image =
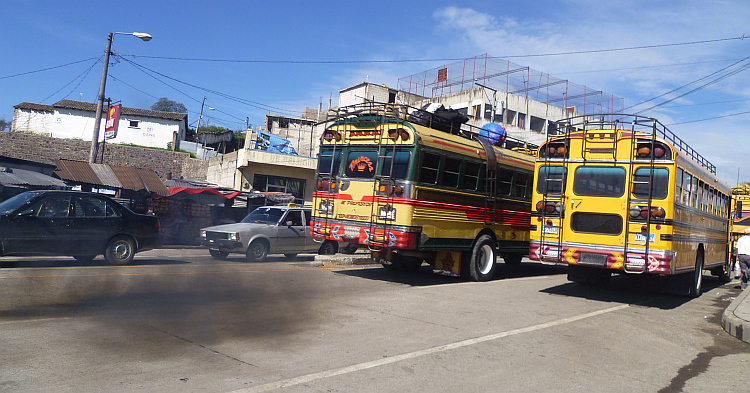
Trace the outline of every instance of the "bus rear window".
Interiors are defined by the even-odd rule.
[[[585,196],[618,197],[623,196],[626,183],[626,172],[624,168],[620,167],[603,167],[583,166],[576,169],[574,177],[573,190],[576,195]]]
[[[543,166],[539,168],[539,172],[537,178],[537,193],[542,194],[560,194],[564,193],[566,187],[565,182],[566,184],[567,173],[566,168],[559,166]]]
[[[342,157],[342,152],[343,151],[339,150],[334,152],[330,151],[323,151],[320,156],[318,164],[318,174],[324,174],[333,176],[337,176],[339,169]]]
[[[376,172],[377,167],[378,153],[375,151],[351,151],[348,155],[345,170],[345,176],[352,178],[373,178]]]
[[[651,199],[665,199],[668,193],[669,177],[669,172],[667,168],[654,168],[652,186],[653,184]],[[649,195],[649,184],[641,182],[650,182],[650,172],[648,167],[642,167],[635,170],[634,175],[632,190],[633,195],[638,198],[646,199]]]

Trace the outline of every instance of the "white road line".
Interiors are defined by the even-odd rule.
[[[258,393],[307,383],[326,378],[360,371],[437,353],[511,336],[535,331],[565,324],[627,308],[627,304],[601,310],[523,328],[498,333],[461,341],[440,346],[394,356],[374,361],[361,363],[341,368],[306,375],[233,391],[229,393]]]

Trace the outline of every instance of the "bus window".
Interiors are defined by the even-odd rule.
[[[437,181],[438,169],[439,171],[440,156],[436,154],[428,153],[424,153],[422,158],[421,169],[419,177],[419,182],[431,184],[435,184]]]
[[[370,178],[374,177],[377,165],[378,153],[375,151],[351,151],[348,155],[345,170],[345,176],[352,178]]]
[[[404,152],[400,151],[396,152],[395,159],[393,162],[393,171],[391,174],[391,166],[393,151],[388,151],[384,160],[382,170],[382,176],[389,176],[394,179],[406,179],[408,173],[409,163],[411,156],[411,152]]]
[[[690,206],[693,207],[698,207],[697,203],[698,197],[699,184],[699,180],[696,176],[691,178],[690,191]]]
[[[574,176],[573,191],[576,195],[585,196],[618,197],[624,195],[624,190],[626,178],[626,172],[624,168],[620,167],[601,167],[583,166],[576,169]]]
[[[441,176],[440,185],[454,188],[458,187],[458,183],[460,171],[461,160],[452,158],[445,157],[445,162]]]
[[[674,195],[675,199],[675,203],[681,203],[680,199],[682,194],[683,186],[683,170],[680,168],[676,168],[675,177],[675,193]]]
[[[702,210],[706,212],[710,212],[709,199],[710,201],[710,194],[709,185],[703,182],[702,187],[702,194],[703,206]]]
[[[513,171],[509,169],[505,168],[499,168],[497,176],[498,176],[497,195],[501,196],[505,196],[510,195],[511,191],[511,187],[513,176]]]
[[[537,193],[544,194],[561,194],[565,192],[567,177],[567,169],[561,166],[542,166],[539,170],[536,187]]]
[[[686,205],[690,205],[690,197],[692,190],[692,177],[693,176],[688,173],[684,173],[683,187],[682,202]]]
[[[669,172],[667,168],[654,168],[652,186],[653,184],[652,195],[652,199],[664,199],[668,196]],[[648,182],[650,177],[650,171],[648,167],[642,167],[635,170],[633,178],[634,182],[632,188],[632,192],[635,197],[643,199],[647,199],[649,195],[649,184],[637,183],[640,182]]]
[[[326,151],[322,152],[319,158],[318,163],[318,174],[325,174],[337,177],[342,157],[342,150],[338,150],[334,153],[330,151]]]
[[[517,171],[514,176],[513,183],[512,196],[517,197],[526,197],[527,182],[529,175],[525,172]]]
[[[461,184],[460,188],[467,190],[476,190],[478,182],[479,176],[480,164],[475,162],[465,162],[464,169],[464,173]]]

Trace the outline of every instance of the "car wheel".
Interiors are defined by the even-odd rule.
[[[133,240],[127,237],[122,236],[114,238],[110,241],[106,248],[105,255],[107,262],[113,265],[125,265],[131,262],[135,254],[135,244]]]
[[[218,260],[222,260],[226,259],[229,254],[228,252],[219,250],[209,249],[210,254],[213,258]]]
[[[86,263],[90,262],[94,260],[96,256],[92,255],[86,255],[82,256],[78,255],[80,256],[73,256],[74,259],[79,262]]]
[[[325,241],[320,247],[318,251],[319,256],[320,255],[332,255],[336,253],[336,244],[331,241]]]
[[[246,257],[248,261],[255,262],[259,262],[265,260],[268,254],[269,249],[268,245],[264,242],[260,240],[256,240],[251,243],[248,248],[246,252]]]

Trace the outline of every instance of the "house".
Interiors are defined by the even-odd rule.
[[[63,100],[51,105],[46,105],[26,102],[16,105],[11,128],[11,132],[25,132],[45,135],[55,138],[91,141],[94,127],[96,104],[86,102],[70,100]],[[157,111],[125,107],[121,107],[117,133],[115,137],[107,140],[108,143],[119,144],[130,144],[140,146],[160,148],[168,148],[174,140],[175,148],[179,148],[180,141],[184,140],[187,128],[187,114]],[[103,140],[106,118],[106,107],[105,107],[100,130],[99,141]]]

